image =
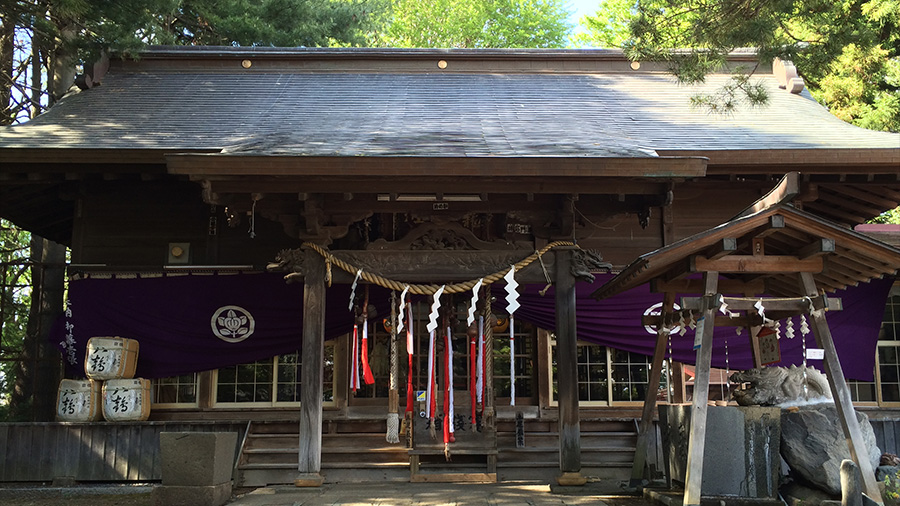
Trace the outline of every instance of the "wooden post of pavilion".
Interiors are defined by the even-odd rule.
[[[868,497],[877,503],[882,503],[881,494],[875,480],[874,472],[855,412],[847,383],[843,373],[830,330],[825,317],[825,308],[810,312],[810,321],[818,346],[824,350],[824,366],[828,379],[835,405],[849,449],[851,457],[858,467],[863,481],[863,490]],[[819,295],[812,273],[800,273],[800,281],[803,292],[810,297],[815,297]]]
[[[301,371],[299,457],[298,468],[300,475],[295,482],[295,486],[321,486],[323,482],[321,474],[322,422],[323,407],[322,406],[324,369],[325,261],[315,250],[306,249],[304,261],[304,272],[303,321],[301,349]]]
[[[831,291],[900,271],[900,251],[781,202],[785,197],[768,205],[768,196],[725,224],[639,257],[593,294],[593,298],[604,299],[648,282],[656,283],[655,292],[703,293],[703,297],[689,297],[682,300],[682,309],[701,311],[704,317],[703,333],[698,325],[697,331],[702,345],[698,354],[684,505],[699,505],[711,348],[715,311],[723,299],[716,292],[752,294],[766,293],[771,296],[788,298],[770,300],[764,304],[769,315],[797,314],[807,311],[811,299],[818,310],[812,311],[811,322],[826,359],[825,366],[850,450],[864,477],[866,492],[874,502],[880,500],[870,462],[859,460],[856,450],[863,454],[862,440],[846,383],[822,309],[840,306],[819,295],[820,290]],[[750,297],[734,298],[723,297],[731,310],[748,312],[745,317],[723,317],[726,325],[759,326],[760,317],[755,308],[756,300]],[[703,272],[703,288],[685,275]],[[718,282],[713,276],[719,273],[729,275]],[[865,265],[865,272],[853,270],[857,265]],[[828,260],[829,272],[825,272],[825,256]],[[833,272],[848,272],[839,276],[835,279]],[[770,236],[768,252],[764,239]],[[755,350],[754,362],[760,363]]]
[[[700,505],[704,447],[705,443],[710,369],[712,354],[713,335],[715,326],[715,314],[718,307],[717,283],[718,271],[708,271],[703,273],[704,296],[701,305],[702,326],[700,321],[696,330],[700,335],[700,346],[697,352],[695,367],[695,379],[690,422],[691,426],[690,431],[683,505]]]
[[[647,457],[648,442],[652,427],[653,414],[656,408],[657,392],[656,385],[659,384],[667,339],[669,334],[665,323],[673,310],[675,299],[675,292],[667,291],[664,296],[663,304],[660,311],[659,322],[657,326],[657,339],[654,351],[646,396],[643,407],[636,446],[631,478],[629,483],[629,487],[637,487],[642,484]]]
[[[556,251],[556,282],[555,291],[558,373],[559,415],[560,475],[556,481],[561,485],[584,485],[587,481],[581,474],[580,429],[577,378],[577,347],[575,278],[571,271],[573,250],[561,250]]]

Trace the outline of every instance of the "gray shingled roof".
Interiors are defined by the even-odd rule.
[[[665,73],[616,71],[573,73],[489,73],[302,71],[248,72],[236,66],[227,70],[208,68],[174,70],[156,65],[142,70],[142,62],[109,73],[100,86],[69,96],[29,124],[0,130],[0,148],[129,148],[174,150],[223,150],[236,153],[335,156],[570,156],[615,157],[655,156],[655,151],[818,148],[900,148],[900,135],[863,130],[836,119],[806,94],[794,95],[778,88],[774,75],[759,76],[770,92],[771,106],[740,111],[726,117],[690,109],[689,98],[698,92],[715,90],[728,76],[714,75],[701,87],[681,86]]]

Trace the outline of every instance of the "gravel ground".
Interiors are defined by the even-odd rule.
[[[46,506],[50,505],[79,506],[153,506],[152,485],[81,485],[70,487],[53,487],[41,485],[12,485],[4,484],[0,489],[0,505],[7,506]]]
[[[382,483],[360,484],[341,484],[327,484],[320,488],[308,489],[285,486],[235,489],[230,504],[234,506],[318,506],[340,504],[391,506],[474,505],[507,506],[595,505],[614,506],[659,506],[651,501],[639,496],[622,495],[616,487],[604,487],[589,483],[581,492],[552,494],[548,485],[504,483],[493,485],[441,484],[410,484]],[[129,485],[111,484],[79,484],[69,487],[56,487],[32,484],[2,484],[0,488],[0,506],[154,506],[153,493],[154,484]]]

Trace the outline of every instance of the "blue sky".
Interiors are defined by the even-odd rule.
[[[578,19],[586,14],[593,14],[597,9],[602,0],[570,0],[568,4],[570,9],[574,11],[573,15],[571,17],[572,23],[577,25]]]
[[[567,5],[572,13],[569,19],[571,23],[575,28],[574,33],[579,31],[578,26],[578,22],[581,17],[587,14],[594,14],[598,8],[602,0],[569,0]]]

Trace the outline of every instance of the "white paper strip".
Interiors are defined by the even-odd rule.
[[[353,311],[354,304],[355,300],[355,294],[358,283],[361,276],[361,269],[358,269],[354,280],[351,285],[351,291],[349,305],[349,311]]]
[[[448,416],[449,420],[447,420],[449,431],[452,435],[455,429],[454,424],[454,398],[453,375],[453,358],[452,337],[451,328],[447,326],[446,337],[446,344],[448,356],[448,371],[447,371],[449,382],[449,412]]]
[[[509,317],[510,355],[510,379],[511,383],[510,406],[515,406],[515,352],[514,329],[514,318],[511,313]]]
[[[470,302],[470,306],[468,311],[467,324],[469,327],[473,323],[475,318],[474,315],[479,297],[479,291],[481,287],[483,282],[483,278],[481,278],[475,285],[472,289],[473,293]]]
[[[426,327],[429,332],[434,332],[438,325],[437,320],[439,315],[440,303],[440,297],[444,291],[445,285],[443,285],[433,294],[433,300],[429,317],[429,322]]]
[[[426,406],[426,418],[433,418],[434,414],[431,409],[432,405],[432,393],[434,382],[434,362],[435,340],[435,335],[434,330],[429,330],[429,348],[427,366]]]
[[[411,356],[414,352],[413,322],[412,304],[407,305],[408,317],[409,324],[407,327],[407,353]]]
[[[515,272],[515,266],[511,266],[510,270],[504,277],[506,284],[505,289],[507,293],[507,311],[510,316],[518,309],[520,305],[517,300],[519,296],[517,290],[518,284],[515,280],[514,276]]]
[[[359,373],[359,349],[360,347],[358,329],[358,325],[355,324],[353,332],[352,355],[352,366],[353,368],[351,372],[351,387],[355,390],[360,388]]]
[[[476,377],[476,402],[482,403],[483,401],[482,395],[483,389],[484,349],[484,317],[479,314],[478,323],[478,331],[479,339],[477,353],[476,366],[477,370]]]
[[[406,297],[409,290],[408,284],[403,290],[400,295],[400,299],[398,311],[399,318],[398,327],[398,333],[404,330],[404,319],[406,303]],[[411,319],[409,324],[411,325]]]
[[[806,358],[809,360],[824,360],[824,349],[811,348],[807,348],[806,353]]]

